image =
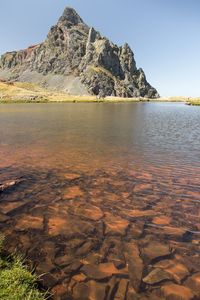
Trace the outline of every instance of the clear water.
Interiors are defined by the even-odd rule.
[[[2,183],[15,179],[23,180],[15,187],[0,194],[0,211],[8,215],[8,220],[0,223],[1,231],[7,235],[7,247],[11,252],[14,248],[24,253],[30,261],[37,265],[38,273],[48,272],[56,278],[52,283],[45,283],[54,293],[58,300],[59,284],[67,278],[69,283],[65,285],[66,293],[76,300],[80,282],[76,284],[76,294],[69,288],[74,276],[81,273],[80,268],[73,272],[66,271],[66,277],[58,271],[59,267],[56,263],[57,258],[67,255],[73,260],[90,263],[95,253],[100,259],[94,264],[114,262],[110,257],[99,257],[103,246],[111,237],[121,243],[135,242],[140,250],[144,273],[146,275],[149,262],[142,253],[149,241],[158,241],[173,248],[181,256],[183,261],[195,266],[194,272],[199,271],[200,225],[200,139],[199,131],[200,125],[200,108],[177,103],[140,103],[114,104],[73,103],[69,104],[36,104],[0,105],[0,179]],[[89,207],[92,211],[95,206],[101,210],[102,216],[94,220],[86,215],[85,209]],[[149,285],[140,284],[138,295],[155,295]],[[131,217],[127,213],[132,210],[147,211],[147,215]],[[112,233],[101,228],[108,228],[106,214],[108,213],[115,229]],[[116,217],[129,222],[126,230],[117,225]],[[88,239],[93,246],[82,252],[77,252]],[[158,221],[163,216],[169,219],[168,221]],[[88,226],[92,226],[94,231],[88,233]],[[69,222],[60,224],[59,219]],[[133,226],[140,234],[134,233]],[[74,249],[75,239],[78,244]],[[129,284],[129,274],[126,279]],[[79,214],[75,208],[80,209]]]

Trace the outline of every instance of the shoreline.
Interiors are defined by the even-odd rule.
[[[155,99],[145,98],[136,98],[110,97],[110,96],[103,98],[98,98],[95,96],[91,96],[69,95],[60,95],[60,93],[56,94],[54,94],[47,97],[46,96],[46,95],[38,97],[32,97],[34,98],[29,97],[25,98],[26,97],[18,97],[13,96],[13,98],[8,98],[0,99],[0,104],[14,104],[35,103],[33,104],[42,103],[144,103],[148,102],[155,103],[184,103],[189,104],[188,100],[181,98],[163,98],[163,97]],[[191,101],[191,106],[193,102],[194,101]]]
[[[122,100],[109,100],[103,99],[101,100],[59,100],[55,101],[43,100],[38,100],[34,101],[30,100],[5,100],[1,101],[0,99],[0,105],[5,104],[9,105],[10,104],[58,104],[77,103],[102,103],[106,104],[113,103],[125,103],[150,103],[181,103],[189,105],[200,105],[200,103],[198,104],[191,104],[184,101],[178,100],[173,101],[173,100],[168,101],[166,100]]]
[[[137,97],[139,98],[126,98],[120,97],[108,96],[104,98],[98,98],[98,96],[86,95],[71,95],[64,91],[52,90],[44,88],[38,85],[26,82],[4,82],[0,81],[0,104],[7,104],[44,103],[131,103],[150,102],[157,103],[155,102],[162,103],[180,102],[192,105],[200,105],[200,98],[182,97],[173,97],[147,98]]]
[[[25,99],[14,100],[10,99],[0,100],[0,104],[43,104],[68,103],[119,103],[148,103],[146,102],[153,103],[183,103],[187,105],[200,105],[200,102],[194,102],[192,101],[190,102],[182,100],[175,100],[157,99],[134,99],[136,98],[131,99],[127,98],[115,99],[106,99],[108,98],[100,99],[89,99],[90,97],[87,99],[80,97],[78,98],[78,100],[77,97],[70,99],[58,100],[38,99],[35,100]]]

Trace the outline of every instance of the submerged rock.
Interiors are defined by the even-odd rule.
[[[74,288],[73,289],[73,299],[80,300],[100,300],[105,299],[106,295],[106,285],[102,283],[99,283],[93,280],[90,280],[89,282],[76,284]]]
[[[49,218],[48,225],[48,234],[51,236],[63,235],[71,238],[90,233],[94,230],[94,227],[89,223],[83,221],[75,220],[71,217],[67,215],[63,216],[53,216]]]
[[[169,273],[162,269],[157,268],[153,270],[144,278],[143,277],[143,282],[148,283],[146,284],[153,285],[159,283],[163,281],[170,280],[172,280],[172,276]]]
[[[160,261],[154,265],[154,267],[163,269],[164,270],[170,274],[174,281],[175,281],[180,284],[181,283],[183,279],[189,275],[189,271],[186,266],[176,260],[169,260],[168,259]]]
[[[134,210],[126,211],[126,213],[127,217],[128,217],[132,219],[142,218],[147,217],[151,217],[157,215],[158,213],[152,210],[140,210],[136,209]]]
[[[103,216],[104,215],[102,211],[99,207],[91,205],[83,205],[85,206],[80,206],[73,209],[73,213],[78,216],[94,221],[96,221],[100,220]]]
[[[163,216],[154,217],[152,221],[152,223],[156,224],[157,225],[169,225],[171,222],[172,218],[168,216],[163,215]]]
[[[115,298],[113,299],[117,300],[121,300],[125,299],[128,287],[129,281],[126,279],[121,279],[118,285],[117,292],[116,291]]]
[[[1,212],[0,213],[0,223],[3,222],[7,221],[8,219],[9,221],[9,217],[5,214]]]
[[[0,203],[0,209],[4,214],[8,214],[11,215],[17,211],[19,209],[21,209],[26,206],[26,203],[23,201],[16,201],[18,202],[12,201],[14,202],[6,202]]]
[[[20,218],[17,222],[15,226],[16,229],[21,231],[29,229],[33,229],[42,230],[43,228],[43,217],[38,216],[24,215],[20,217]]]
[[[193,290],[191,291],[194,291],[199,298],[200,296],[200,272],[197,273],[188,278],[188,279],[183,283],[187,286]]]
[[[78,272],[82,266],[82,263],[78,260],[73,261],[70,265],[69,265],[63,269],[66,274],[71,274],[75,272]]]
[[[17,185],[17,184],[21,182],[21,180],[11,180],[6,182],[5,182],[1,184],[0,185],[0,193],[1,193],[12,188]]]
[[[146,247],[145,246],[142,252],[144,257],[145,258],[150,261],[153,261],[155,259],[161,259],[162,257],[166,257],[170,255],[171,253],[169,246],[170,245],[163,244],[159,242],[155,241],[151,241]]]
[[[122,273],[123,275],[123,271],[122,270],[118,270],[113,263],[101,263],[103,264],[95,265],[88,265],[90,264],[83,266],[83,268],[81,270],[87,277],[93,279],[97,280],[101,280],[109,278],[113,275],[119,274]]]
[[[140,254],[139,249],[136,243],[134,242],[130,243],[128,243],[124,245],[124,251],[128,267],[129,274],[130,280],[131,283],[133,288],[137,291],[139,290],[142,278],[143,266],[143,262],[141,258],[140,259]]]
[[[170,285],[166,285],[162,287],[161,288],[161,295],[164,296],[165,299],[176,300],[190,300],[194,298],[194,295],[192,291],[188,288],[184,286],[175,284],[168,284]]]
[[[66,193],[65,193],[63,198],[66,200],[71,199],[78,197],[84,196],[83,195],[83,190],[82,192],[79,186],[71,186],[73,187],[69,187],[66,191]]]
[[[65,255],[64,256],[60,256],[56,258],[54,262],[56,262],[54,263],[60,267],[64,267],[72,263],[73,259],[74,258],[69,257],[71,256]]]
[[[82,246],[77,249],[76,254],[76,255],[83,256],[87,254],[93,249],[94,245],[94,244],[93,242],[89,240],[90,241],[86,241]]]
[[[109,213],[106,213],[106,215],[104,219],[105,227],[106,225],[105,234],[110,235],[125,235],[127,227],[128,227],[129,223],[127,220],[120,218],[122,217],[115,216]]]
[[[68,173],[64,175],[64,178],[70,181],[78,179],[81,177],[79,174],[73,173]]]

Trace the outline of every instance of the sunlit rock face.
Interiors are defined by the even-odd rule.
[[[73,76],[79,78],[82,89],[79,87],[78,91],[83,93],[87,90],[88,94],[104,96],[141,97],[155,98],[159,97],[157,91],[147,82],[143,69],[137,69],[133,52],[127,43],[123,46],[119,47],[104,37],[92,27],[87,26],[74,9],[70,8],[66,8],[55,26],[52,26],[45,41],[38,45],[31,46],[24,50],[10,52],[2,55],[0,62],[0,78],[4,77],[24,81],[37,81],[41,83],[41,73],[43,76],[43,82],[47,86],[58,88],[52,75],[62,75],[65,79],[69,76]],[[52,76],[50,81],[48,75]],[[66,84],[66,91],[68,87]]]

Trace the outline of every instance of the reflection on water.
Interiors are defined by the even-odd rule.
[[[17,179],[21,180],[16,185],[4,190],[0,196],[0,229],[6,234],[7,240],[6,245],[10,252],[16,249],[22,252],[34,265],[38,274],[43,274],[43,285],[52,290],[55,299],[167,299],[187,295],[187,299],[200,298],[200,186],[200,140],[199,136],[200,120],[200,111],[198,107],[191,107],[181,104],[136,103],[128,104],[91,104],[74,104],[0,105],[0,181],[3,183]]]

